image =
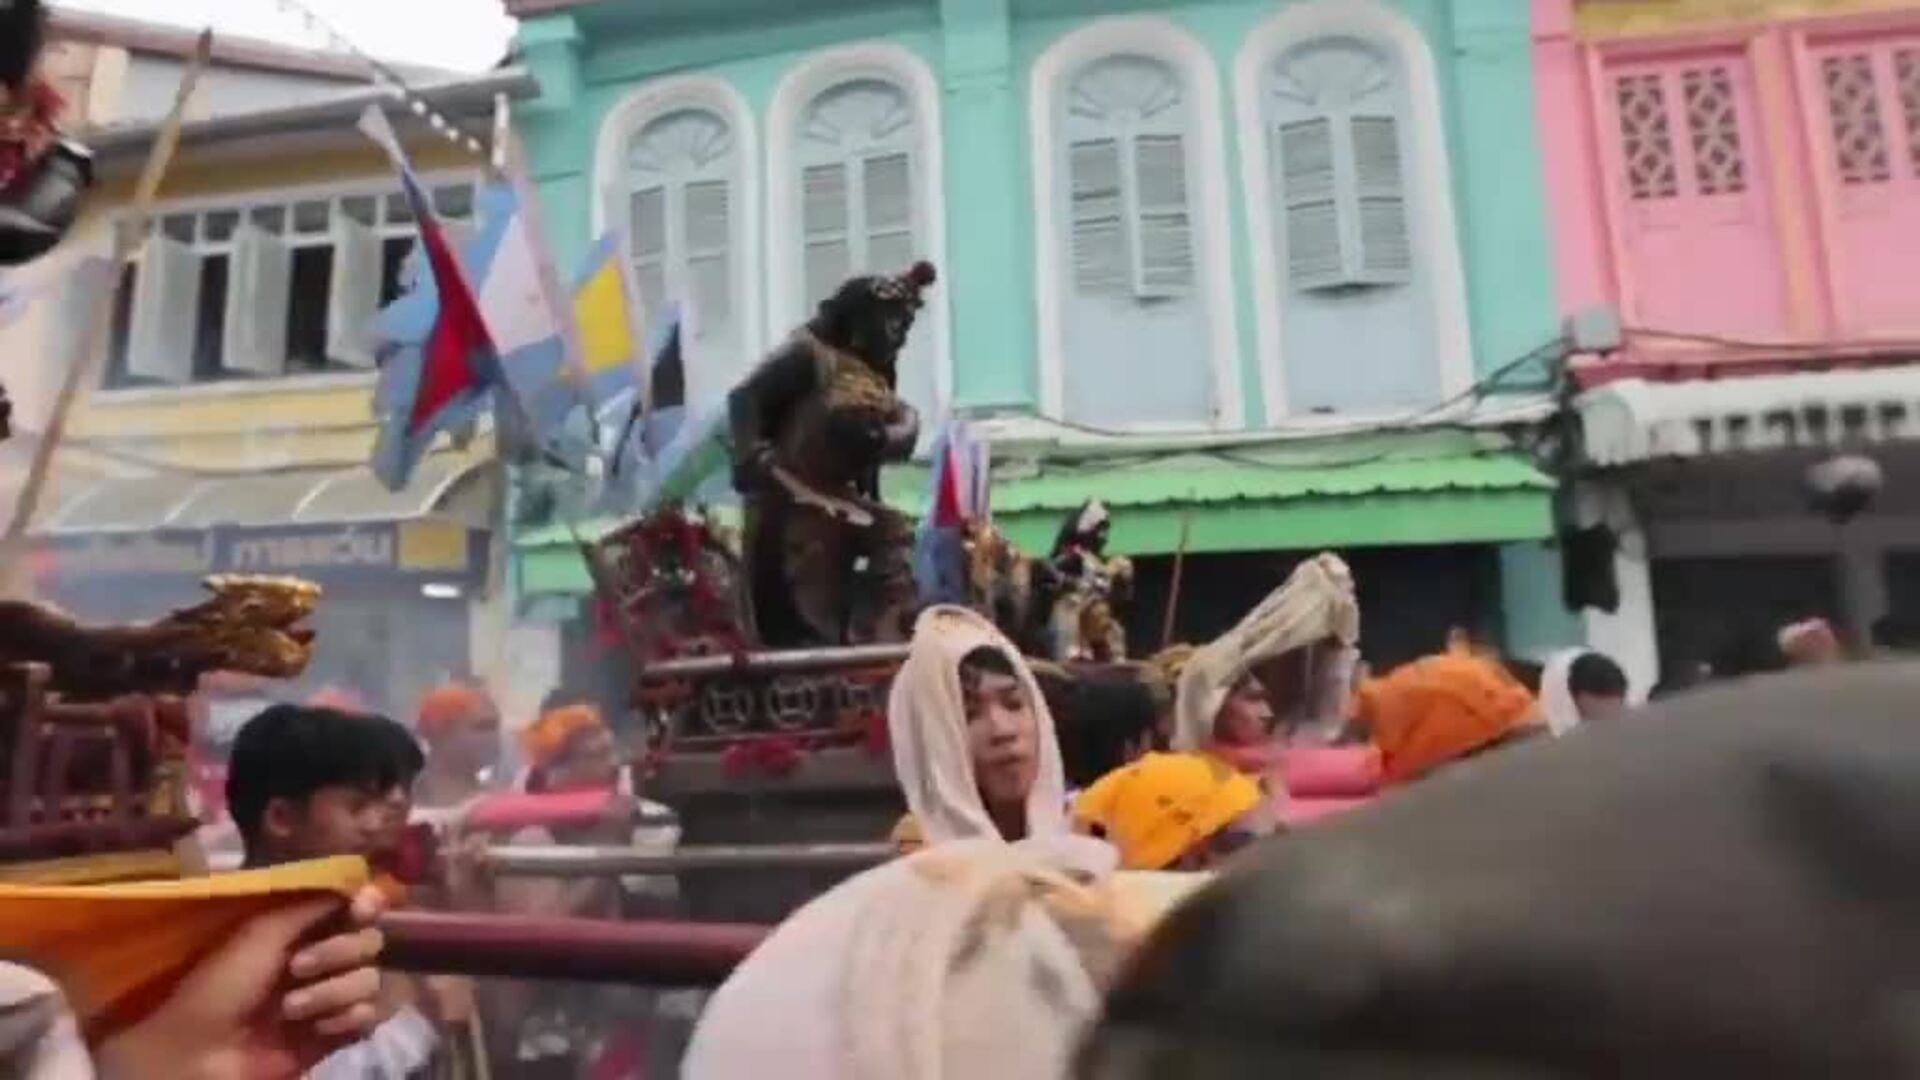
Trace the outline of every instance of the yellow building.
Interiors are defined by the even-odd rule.
[[[41,595],[85,618],[147,618],[194,597],[199,577],[218,572],[297,574],[326,585],[315,664],[296,694],[330,685],[352,690],[373,705],[405,716],[426,683],[472,673],[499,590],[489,587],[503,482],[488,439],[433,449],[403,492],[387,492],[367,467],[374,440],[372,318],[400,291],[416,233],[389,162],[354,126],[368,103],[385,103],[441,213],[459,233],[467,230],[486,161],[437,134],[381,89],[362,87],[190,122],[137,255],[115,283],[70,272],[117,227],[157,127],[151,119],[90,132],[101,178],[85,224],[41,273],[69,275],[35,304],[41,333],[8,335],[9,352],[34,351],[43,392],[82,353],[94,372],[59,450],[51,487],[34,515],[34,584]],[[457,126],[486,135],[498,100],[525,97],[535,88],[529,75],[512,68],[415,87]]]

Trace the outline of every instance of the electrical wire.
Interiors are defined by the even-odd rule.
[[[326,38],[330,46],[349,55],[366,67],[378,83],[383,84],[400,95],[412,112],[445,138],[477,155],[485,156],[487,151],[484,141],[438,110],[394,68],[363,50],[301,0],[274,0],[277,7],[301,20],[309,30]]]

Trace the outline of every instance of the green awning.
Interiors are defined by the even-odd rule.
[[[1101,498],[1113,512],[1111,543],[1119,554],[1164,555],[1178,550],[1183,521],[1189,526],[1188,550],[1197,553],[1377,546],[1505,542],[1550,536],[1552,481],[1501,439],[1467,432],[1435,432],[1219,448],[1156,456],[1136,455],[1047,462],[1036,468],[997,464],[991,500],[996,523],[1025,551],[1047,550],[1063,517],[1091,496]],[[925,510],[926,470],[916,468],[888,476],[887,500],[910,514]]]
[[[1090,497],[1099,497],[1113,510],[1112,550],[1132,556],[1165,555],[1178,550],[1184,524],[1190,553],[1513,542],[1551,536],[1551,480],[1501,438],[1472,432],[1448,431],[1315,439],[1154,454],[1116,454],[1072,460],[996,461],[992,496],[995,521],[1023,551],[1048,550],[1062,518]],[[587,591],[586,573],[565,527],[549,527],[518,538],[522,593]],[[915,517],[926,509],[927,469],[915,466],[888,470],[882,488],[889,504]],[[579,528],[583,536],[596,537],[615,523],[590,521]]]

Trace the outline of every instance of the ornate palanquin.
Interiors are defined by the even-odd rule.
[[[222,576],[208,579],[209,599],[145,625],[85,626],[52,609],[23,601],[0,601],[0,880],[44,884],[89,884],[178,876],[185,871],[177,846],[197,825],[187,806],[187,752],[192,733],[186,699],[208,671],[236,671],[278,678],[298,676],[309,659],[313,634],[300,626],[319,598],[319,587],[296,579]]]

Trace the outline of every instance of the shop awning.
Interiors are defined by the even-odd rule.
[[[75,490],[41,518],[33,532],[43,536],[207,529],[218,526],[254,527],[406,521],[431,515],[448,518],[482,530],[489,527],[498,494],[485,479],[488,458],[476,452],[447,452],[429,456],[421,462],[408,486],[392,493],[365,466],[291,470],[216,476],[175,473],[103,478]]]
[[[1112,547],[1127,555],[1165,555],[1178,550],[1184,525],[1190,553],[1465,543],[1499,543],[1544,538],[1551,533],[1551,480],[1497,437],[1465,432],[1427,433],[1246,446],[1164,455],[1106,456],[1035,463],[997,462],[992,495],[995,520],[1017,545],[1030,553],[1048,550],[1062,517],[1090,497],[1099,497],[1113,509]],[[552,526],[523,535],[516,542],[522,595],[586,592],[590,586],[570,529]],[[882,482],[889,502],[915,517],[925,510],[927,474],[923,467],[891,469]],[[594,520],[575,526],[583,539],[595,538],[615,523]]]
[[[1107,457],[997,467],[991,501],[996,522],[1023,551],[1044,552],[1051,544],[1063,516],[1095,496],[1113,510],[1111,545],[1117,553],[1138,556],[1171,554],[1179,548],[1184,524],[1190,553],[1516,541],[1550,535],[1549,495],[1554,483],[1499,438],[1457,431],[1234,447],[1150,457]],[[925,509],[925,472],[900,475],[888,499],[914,515]]]
[[[1795,448],[1819,449],[1920,438],[1920,371],[1905,367],[1664,383],[1633,379],[1611,382],[1578,398],[1588,461],[1599,466],[1620,466],[1660,459]]]

